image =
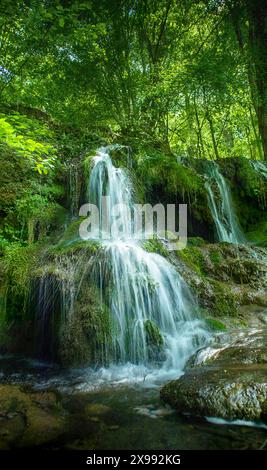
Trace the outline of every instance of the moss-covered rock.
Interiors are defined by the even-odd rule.
[[[165,154],[160,150],[153,148],[139,148],[134,156],[136,163],[136,174],[139,180],[142,181],[145,189],[144,197],[145,201],[154,204],[159,202],[165,205],[170,204],[176,204],[178,209],[178,204],[183,203],[188,204],[188,226],[189,236],[201,236],[208,240],[213,240],[213,223],[208,204],[207,194],[205,189],[203,176],[195,171],[195,168],[178,161],[176,156],[172,154]]]
[[[153,321],[149,320],[147,320],[144,325],[145,331],[148,350],[148,355],[150,360],[155,361],[159,360],[161,357],[163,353],[164,340],[158,327]]]
[[[161,389],[161,398],[166,402],[175,408],[178,412],[204,416],[220,417],[226,419],[263,420],[267,420],[267,370],[266,366],[241,367],[231,368],[226,366],[222,367],[215,367],[214,365],[196,368],[189,371],[179,379],[168,384]]]
[[[169,255],[168,249],[166,248],[162,242],[158,239],[154,238],[155,239],[149,239],[143,242],[142,245],[143,247],[147,252],[156,253],[164,257],[168,257]]]
[[[240,305],[251,304],[255,304],[264,305],[267,290],[266,281],[266,258],[267,254],[264,249],[258,248],[258,249],[247,246],[238,246],[225,243],[220,243],[216,244],[205,244],[201,246],[192,246],[188,245],[186,249],[175,252],[175,259],[172,255],[170,259],[181,273],[193,291],[197,299],[200,306],[208,310],[209,314],[222,317],[227,316],[236,316],[240,309]]]
[[[57,356],[60,362],[67,366],[85,366],[101,364],[105,364],[109,357],[109,346],[111,342],[112,334],[112,328],[110,314],[106,305],[102,302],[97,288],[91,285],[83,285],[68,319],[62,324],[59,340]]]

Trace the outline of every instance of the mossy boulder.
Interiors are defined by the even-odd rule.
[[[215,367],[215,365],[192,369],[179,379],[171,382],[163,387],[161,391],[161,398],[167,403],[174,407],[179,413],[189,413],[194,415],[203,416],[220,417],[226,419],[267,420],[267,366],[241,367],[232,368],[222,367]]]
[[[174,407],[180,412],[203,416],[214,416],[229,419],[267,420],[267,350],[266,343],[267,333],[266,329],[257,332],[253,329],[237,333],[231,332],[218,336],[218,341],[214,341],[210,346],[199,351],[190,359],[184,375],[177,380],[171,382],[163,387],[161,394],[162,399]]]

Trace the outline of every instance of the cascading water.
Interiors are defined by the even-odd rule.
[[[267,179],[267,165],[265,162],[256,160],[250,160],[249,162],[254,171],[259,174],[262,178]]]
[[[150,363],[151,359],[150,336],[158,336],[158,341],[163,343],[161,355],[159,362],[164,363],[164,369],[182,370],[187,359],[198,347],[204,344],[209,335],[203,326],[202,321],[193,316],[197,308],[183,279],[166,259],[158,254],[147,252],[142,248],[141,243],[133,238],[130,214],[133,210],[132,185],[125,171],[114,167],[107,149],[101,149],[94,158],[89,181],[89,201],[101,208],[102,197],[108,196],[107,216],[109,225],[113,224],[113,235],[115,225],[115,233],[110,240],[106,238],[106,229],[103,225],[103,214],[100,209],[100,231],[99,238],[102,248],[94,263],[94,274],[99,280],[99,286],[108,286],[110,307],[112,319],[113,335],[111,350],[112,363],[124,364],[128,362],[145,365]],[[117,219],[112,214],[112,210],[115,205],[122,208]]]
[[[216,229],[218,240],[236,244],[245,242],[245,238],[239,225],[232,201],[230,189],[223,176],[220,172],[218,166],[215,162],[209,162],[208,171],[207,173],[208,179],[205,184],[207,191],[209,205]]]

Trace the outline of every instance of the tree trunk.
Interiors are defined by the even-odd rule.
[[[257,115],[259,131],[261,138],[265,160],[267,160],[267,6],[265,2],[261,0],[246,0],[246,6],[249,23],[249,37],[248,35],[249,45],[250,67],[251,75],[255,77],[254,104],[255,110]]]
[[[241,0],[241,2],[236,0],[231,14],[234,27],[239,45],[242,52],[246,56],[247,64],[248,76],[251,92],[252,101],[256,114],[258,123],[258,127],[264,155],[264,159],[267,160],[267,5],[265,1],[261,0]]]
[[[209,124],[211,137],[212,139],[213,147],[216,160],[217,159],[221,158],[220,157],[218,150],[217,142],[216,141],[214,129],[213,122],[208,110],[207,109],[206,116],[207,120]]]

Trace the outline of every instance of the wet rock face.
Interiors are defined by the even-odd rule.
[[[199,305],[211,315],[218,317],[238,317],[247,318],[246,312],[241,312],[240,308],[244,306],[259,305],[257,306],[267,307],[267,251],[263,248],[258,248],[242,245],[234,245],[226,243],[192,245],[193,239],[191,239],[186,249],[175,252],[176,259],[172,260],[187,282],[197,299]],[[264,324],[265,317],[262,322]]]
[[[262,420],[267,421],[267,354],[266,345],[267,331],[253,333],[244,338],[240,337],[225,347],[209,348],[200,352],[194,359],[195,365],[190,364],[190,366],[182,377],[165,385],[161,391],[161,398],[182,413],[188,413],[203,416],[214,416],[229,419]]]
[[[244,330],[223,334],[218,336],[213,345],[198,352],[190,359],[189,367],[200,365],[216,364],[227,368],[232,365],[261,364],[267,364],[267,330],[261,330],[261,331],[253,329],[254,330]]]

